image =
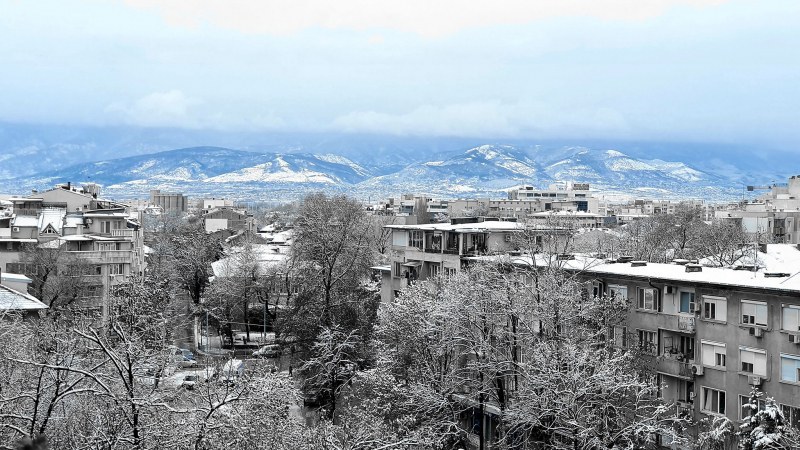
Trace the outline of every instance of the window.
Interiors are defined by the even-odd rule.
[[[795,332],[800,331],[800,306],[790,305],[783,305],[782,310],[782,329],[788,331]]]
[[[745,324],[761,326],[767,326],[767,304],[763,302],[758,302],[746,300],[741,300],[741,310],[742,324]]]
[[[644,330],[637,330],[639,346],[640,350],[646,353],[652,354],[656,354],[657,347],[656,344],[656,332]]]
[[[393,276],[397,277],[401,277],[402,275],[402,263],[400,262],[395,262],[393,268]]]
[[[448,278],[455,277],[457,273],[457,269],[453,268],[445,268],[445,272]]]
[[[421,249],[422,247],[423,235],[422,231],[416,230],[410,230],[409,233],[409,238],[408,245],[411,247],[415,247]]]
[[[717,414],[725,414],[725,391],[718,390],[706,387],[702,387],[702,411]]]
[[[781,354],[781,381],[784,381],[796,383],[800,382],[800,356],[795,355]]]
[[[124,264],[118,263],[120,264],[111,264],[107,267],[109,267],[109,275],[120,275],[124,274]]]
[[[111,222],[109,221],[101,221],[100,223],[101,233],[110,233],[111,231]]]
[[[767,373],[767,356],[765,350],[740,347],[740,371],[746,373],[766,377]]]
[[[727,299],[720,297],[703,296],[703,318],[708,320],[725,321],[727,320]]]
[[[751,415],[750,400],[750,396],[741,395],[739,396],[740,410],[740,415],[739,419],[743,420]],[[758,410],[762,412],[765,408],[765,401],[761,399],[757,400]],[[752,412],[755,413],[755,411]]]
[[[680,292],[680,307],[679,311],[682,313],[694,313],[695,294],[690,292]]]
[[[781,404],[780,407],[785,419],[792,427],[797,428],[800,426],[800,407],[791,406],[789,405]]]
[[[432,277],[436,277],[440,275],[441,269],[441,264],[439,263],[430,263],[429,266],[429,276]]]
[[[608,285],[609,296],[614,297],[618,296],[623,299],[627,299],[628,295],[627,294],[627,287],[620,285]]]
[[[638,288],[637,290],[638,308],[643,310],[660,311],[661,309],[660,300],[658,296],[658,290],[653,288]]]
[[[719,343],[707,341],[701,341],[701,352],[702,364],[705,366],[724,369],[726,366],[726,345],[723,343]]]

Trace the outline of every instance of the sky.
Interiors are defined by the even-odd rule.
[[[795,0],[370,0],[0,0],[0,121],[45,124],[122,125],[230,131],[371,133],[396,135],[550,139],[591,138],[598,139],[721,142],[770,142],[791,148],[800,136],[800,3]]]

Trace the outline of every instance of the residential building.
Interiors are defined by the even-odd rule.
[[[239,232],[255,232],[255,228],[253,215],[245,211],[238,210],[228,207],[214,209],[202,216],[206,233],[211,233],[222,230],[229,230]]]
[[[8,313],[21,314],[26,318],[31,319],[35,319],[40,311],[48,309],[49,307],[31,295],[27,293],[27,286],[32,280],[22,275],[0,272],[0,320],[3,315]]]
[[[198,203],[198,207],[200,210],[201,214],[205,214],[215,209],[222,208],[231,208],[235,205],[232,200],[224,199],[210,198],[203,198]]]
[[[143,239],[140,216],[132,213],[126,205],[99,198],[99,185],[87,185],[82,188],[77,188],[68,183],[44,192],[38,192],[29,197],[9,199],[13,205],[12,215],[0,215],[0,270],[31,275],[40,270],[23,257],[24,245],[37,245],[41,251],[58,252],[66,260],[81,266],[81,276],[86,287],[78,304],[87,309],[95,310],[105,317],[108,298],[113,287],[127,280],[130,275],[143,273],[145,266]]]

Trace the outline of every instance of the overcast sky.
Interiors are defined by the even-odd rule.
[[[797,0],[741,1],[705,0],[221,0],[0,0],[0,120],[33,123],[110,124],[258,131],[334,131],[447,136],[530,138],[581,138],[772,142],[792,147],[800,135],[800,4]]]

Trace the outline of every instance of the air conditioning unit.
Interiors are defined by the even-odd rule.
[[[753,386],[757,386],[756,387],[761,386],[763,379],[759,376],[749,376],[748,379],[748,383]]]
[[[675,287],[671,286],[666,286],[665,288],[666,294],[671,294],[675,293],[676,289]]]
[[[14,232],[19,232],[20,230],[20,228],[18,227],[13,227],[12,230]]]
[[[796,344],[800,344],[800,335],[794,334],[789,334],[788,337],[789,342],[792,343]]]
[[[751,327],[749,330],[749,334],[757,338],[759,338],[763,337],[763,329],[758,327]]]
[[[512,235],[510,234],[505,234],[504,237],[505,242],[511,242],[512,240]]]
[[[699,364],[693,364],[691,369],[693,374],[697,376],[702,376],[704,372],[704,368],[703,365]]]

